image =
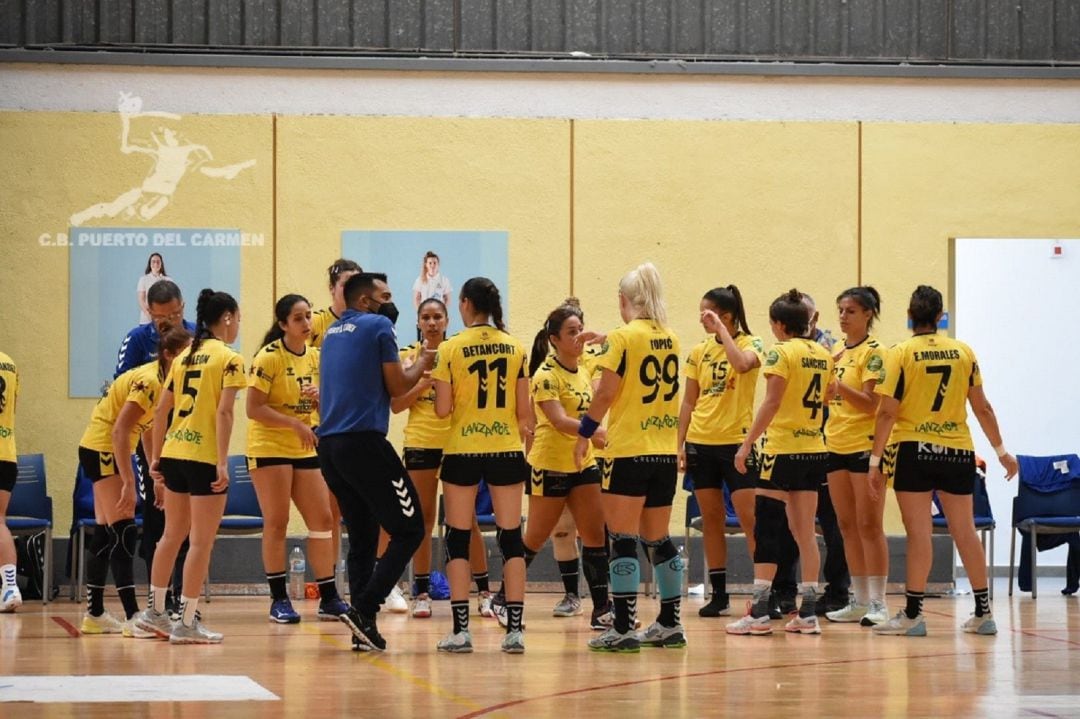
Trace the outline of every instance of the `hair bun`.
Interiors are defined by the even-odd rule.
[[[786,299],[790,302],[795,303],[802,303],[802,294],[797,288],[791,288],[786,295]]]
[[[576,297],[570,296],[565,299],[562,304],[565,306],[573,307],[579,309],[581,308],[580,300]]]

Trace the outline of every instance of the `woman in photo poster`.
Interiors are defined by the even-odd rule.
[[[445,306],[450,306],[452,287],[451,280],[440,272],[440,258],[434,251],[427,251],[424,256],[420,274],[412,286],[413,294],[414,309],[418,309],[421,303],[432,298],[439,299]]]
[[[144,273],[140,278],[137,285],[137,297],[140,310],[140,317],[139,324],[148,324],[151,320],[147,299],[148,290],[153,284],[162,279],[168,277],[161,253],[154,252],[149,256]]]

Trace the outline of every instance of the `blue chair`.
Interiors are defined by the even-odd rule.
[[[685,519],[685,534],[688,565],[693,561],[690,546],[690,530],[695,531],[704,535],[703,524],[700,507],[695,494],[692,490],[687,497]],[[724,532],[728,535],[744,534],[733,505],[729,491],[725,483],[723,490],[726,512],[725,527]],[[703,581],[708,583],[708,560],[703,546],[702,557]],[[684,575],[684,585],[688,587],[689,583],[689,565]]]
[[[80,464],[78,464],[72,497],[73,501],[73,521],[70,533],[72,539],[70,552],[69,573],[71,580],[71,600],[76,601],[82,594],[84,585],[86,537],[87,533],[97,526],[95,515],[92,480],[85,475]],[[136,526],[141,530],[143,521],[141,516],[142,504],[142,496],[137,494],[136,498],[135,519]],[[136,454],[132,456],[133,473],[137,479],[140,475],[141,471]]]
[[[1017,531],[1030,531],[1031,588],[1032,598],[1037,599],[1036,576],[1037,537],[1039,533],[1066,534],[1080,531],[1080,481],[1074,481],[1062,489],[1051,492],[1039,492],[1029,486],[1021,476],[1018,482],[1018,493],[1013,502],[1013,508],[1009,576],[1009,596],[1013,594],[1013,581],[1015,569],[1015,550]]]
[[[53,513],[52,499],[47,494],[44,454],[33,454],[17,456],[17,479],[11,495],[6,517],[6,525],[13,535],[32,535],[45,531],[45,542],[43,604],[49,602],[52,591],[52,535]]]
[[[986,487],[985,474],[981,471],[976,473],[976,479],[973,500],[973,509],[975,529],[979,532],[984,552],[988,557],[987,564],[990,576],[989,587],[989,597],[993,598],[994,591],[993,572],[994,550],[994,532],[996,525]],[[932,532],[936,535],[949,535],[947,520],[935,490],[932,495],[932,500],[937,512],[932,519]]]
[[[261,510],[244,455],[230,455],[227,460],[230,479],[225,510],[218,531],[218,536],[233,536],[259,534],[263,531],[264,523]],[[210,573],[208,568],[204,589],[206,601],[210,602]]]

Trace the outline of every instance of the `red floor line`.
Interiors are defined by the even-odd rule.
[[[54,617],[56,616],[50,618],[63,629],[71,638],[77,638],[81,636],[81,632],[76,627],[66,620],[60,617]]]
[[[457,719],[472,719],[511,707],[542,700],[558,698],[597,691],[672,680],[789,668],[815,666],[823,667],[877,661],[887,661],[920,659],[992,654],[992,650],[977,652],[958,652],[952,653],[847,659],[812,663],[800,662],[683,673],[674,675],[648,678],[580,688],[533,697],[529,697],[505,702],[480,709],[457,717]],[[1039,649],[1018,650],[1018,653],[1039,653],[1056,650]]]
[[[1076,646],[1080,646],[1080,641],[1073,640],[1048,636],[1036,632],[1032,630],[1017,629],[1012,631],[1020,634],[1046,640],[1064,643]]]

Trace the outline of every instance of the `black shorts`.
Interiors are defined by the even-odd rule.
[[[762,488],[786,491],[809,491],[818,492],[826,480],[826,471],[829,457],[825,451],[820,453],[770,454],[763,454],[761,458],[760,479],[758,486]]]
[[[645,497],[645,507],[650,508],[671,506],[676,489],[678,472],[676,455],[644,455],[642,456],[598,460],[602,478],[602,491],[611,494],[635,497]]]
[[[851,473],[860,473],[864,474],[869,472],[869,463],[870,451],[843,454],[831,452],[828,453],[827,472],[844,471]]]
[[[0,461],[0,491],[12,492],[16,483],[17,477],[17,463],[8,461]]]
[[[684,488],[692,490],[703,489],[722,489],[726,483],[729,493],[744,489],[753,489],[756,485],[756,469],[751,461],[747,462],[747,474],[742,474],[734,467],[734,457],[741,445],[736,444],[718,445],[708,445],[686,442],[686,472],[684,480]]]
[[[227,494],[227,489],[215,493],[211,488],[211,484],[217,480],[217,466],[204,462],[172,458],[160,458],[159,463],[159,470],[164,475],[166,488],[174,492],[188,494],[192,496],[209,496]]]
[[[946,447],[926,442],[908,441],[898,443],[893,476],[893,491],[918,492],[941,491],[957,495],[970,495],[974,492],[976,473],[975,451]]]
[[[85,476],[93,482],[97,482],[106,477],[119,474],[113,452],[99,452],[79,445],[78,452],[80,466]]]
[[[416,471],[435,470],[439,469],[442,461],[443,451],[437,448],[419,448],[405,447],[403,453],[404,465],[407,471]]]
[[[440,481],[457,486],[477,486],[482,479],[490,486],[508,486],[525,482],[530,470],[521,451],[512,452],[459,454],[444,454],[440,471]]]
[[[318,455],[311,455],[313,456],[302,458],[268,457],[246,457],[246,461],[249,472],[253,470],[263,468],[275,466],[290,466],[294,469],[301,470],[320,470]]]
[[[531,468],[530,480],[526,485],[526,494],[534,496],[560,498],[567,497],[574,488],[594,484],[600,484],[601,476],[599,468],[595,465],[578,472],[560,472],[535,468]]]

